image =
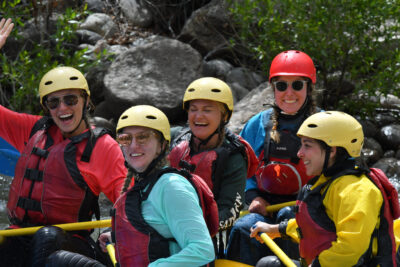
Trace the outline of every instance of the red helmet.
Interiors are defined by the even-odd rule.
[[[270,83],[273,77],[280,76],[302,76],[310,78],[313,84],[317,83],[316,82],[316,70],[313,62],[311,58],[305,53],[300,51],[294,50],[291,50],[282,52],[275,57],[271,63],[269,79]]]

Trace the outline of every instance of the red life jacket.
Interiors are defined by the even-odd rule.
[[[194,187],[198,195],[203,212],[204,217],[210,233],[213,237],[218,231],[218,212],[217,205],[210,190],[201,178],[195,175],[191,175],[184,171],[179,171],[173,168],[164,168],[151,176],[142,180],[141,182],[136,182],[134,187],[127,192],[121,195],[114,205],[112,212],[112,217],[113,237],[115,240],[116,256],[117,260],[121,266],[148,266],[149,263],[161,258],[165,258],[170,256],[168,241],[172,241],[175,239],[167,239],[162,236],[143,219],[141,205],[142,201],[146,200],[155,184],[164,173],[177,173],[185,177]]]
[[[295,195],[312,177],[307,175],[304,163],[296,156],[301,144],[300,139],[296,134],[297,130],[306,117],[304,111],[296,116],[290,116],[280,115],[279,124],[283,129],[278,128],[278,132],[280,137],[279,143],[274,142],[270,135],[273,126],[273,122],[270,117],[265,118],[265,134],[264,147],[259,156],[260,165],[256,174],[257,186],[260,191],[275,195]]]
[[[44,117],[36,123],[32,130],[30,138],[16,165],[15,175],[10,188],[7,210],[11,223],[21,226],[36,225],[46,225],[90,220],[94,213],[99,217],[98,197],[93,194],[81,175],[76,164],[76,156],[77,146],[87,144],[81,160],[89,162],[91,153],[96,140],[106,132],[99,128],[94,129],[95,136],[88,142],[90,131],[65,140],[55,145],[48,131],[54,124],[50,118]]]
[[[337,238],[335,224],[328,216],[323,205],[323,201],[330,185],[334,180],[346,175],[358,175],[362,174],[359,170],[346,170],[332,177],[326,182],[311,190],[311,186],[317,180],[314,179],[302,189],[298,197],[297,206],[296,221],[299,227],[298,231],[300,238],[299,248],[301,257],[309,264],[324,250],[329,249]],[[380,213],[380,221],[379,228],[375,229],[371,237],[370,247],[364,255],[364,262],[373,266],[396,266],[395,256],[396,250],[393,228],[393,220],[400,216],[400,208],[398,200],[397,192],[384,173],[378,169],[371,168],[367,176],[381,191],[383,198],[383,207]],[[372,239],[377,237],[378,243],[378,255],[372,255]],[[322,188],[326,188],[323,194],[320,193]]]
[[[251,146],[241,137],[233,133],[226,129],[225,137],[228,141],[216,149],[205,151],[191,156],[189,141],[191,140],[192,134],[189,128],[185,128],[177,138],[175,138],[171,151],[168,156],[168,158],[172,167],[180,169],[184,169],[201,177],[213,191],[215,197],[218,197],[219,187],[220,182],[218,178],[222,177],[222,173],[227,159],[229,155],[238,151],[243,155],[247,162],[247,177],[250,177],[254,175],[258,165],[258,160]]]

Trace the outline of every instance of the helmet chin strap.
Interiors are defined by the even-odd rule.
[[[331,148],[330,146],[326,146],[325,154],[324,163],[322,171],[322,172],[324,175],[327,169],[328,169],[328,165],[330,156]]]
[[[193,135],[196,139],[200,140],[200,142],[197,147],[198,152],[200,150],[200,146],[205,145],[208,143],[215,134],[220,134],[221,132],[221,130],[225,125],[226,124],[222,119],[221,122],[217,128],[211,135],[204,139],[201,139]]]

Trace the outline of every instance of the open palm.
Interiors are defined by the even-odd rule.
[[[5,44],[6,40],[8,37],[14,25],[14,24],[10,22],[12,21],[9,17],[6,21],[3,17],[0,22],[0,49]]]

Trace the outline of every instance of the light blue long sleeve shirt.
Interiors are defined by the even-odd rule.
[[[180,175],[175,173],[167,173],[162,175],[154,186],[146,201],[142,201],[142,208],[143,216],[146,222],[165,238],[174,238],[177,242],[169,242],[170,252],[171,256],[167,258],[162,258],[150,263],[150,267],[172,266],[176,267],[185,266],[201,266],[210,262],[215,259],[214,247],[204,219],[197,194],[190,182]]]

